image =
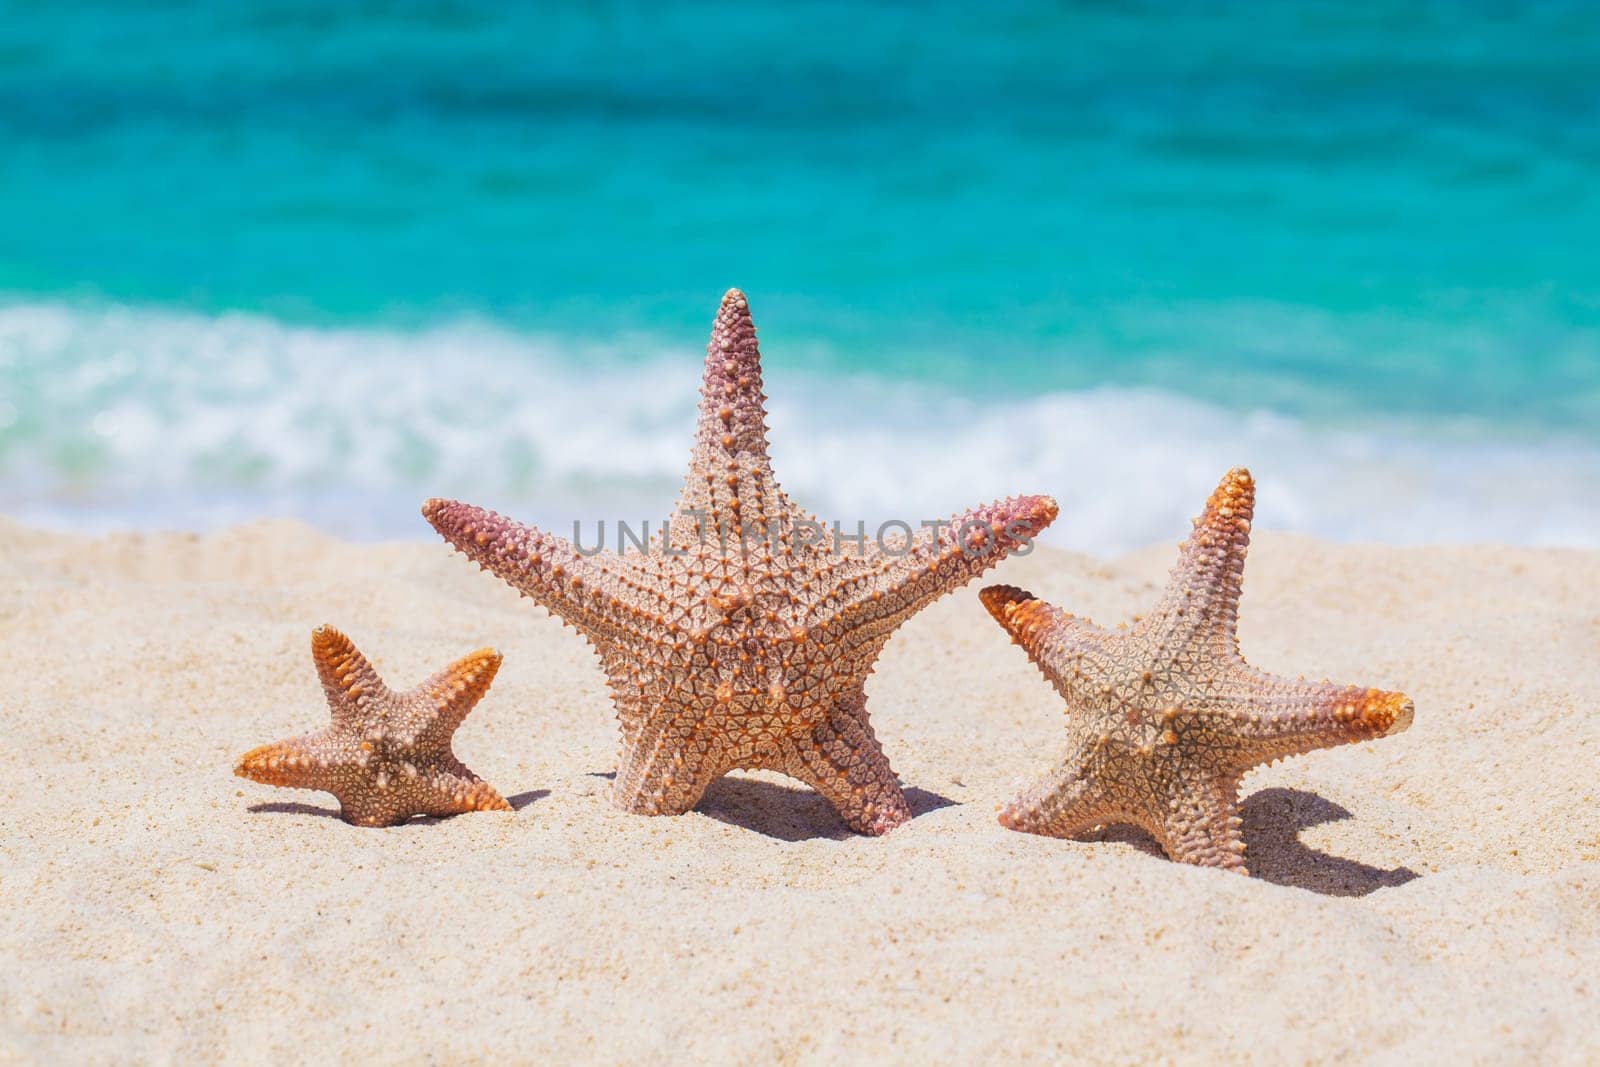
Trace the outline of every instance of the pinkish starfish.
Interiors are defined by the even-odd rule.
[[[436,499],[423,506],[424,517],[459,550],[574,626],[595,646],[608,677],[620,721],[622,752],[611,796],[619,808],[641,814],[679,814],[695,806],[710,783],[731,770],[764,768],[781,772],[815,787],[858,833],[883,834],[911,817],[903,793],[868,721],[864,684],[880,651],[897,627],[930,602],[971,580],[1042,530],[1058,513],[1048,497],[1020,497],[980,507],[902,541],[858,549],[846,538],[829,535],[779,489],[768,456],[760,355],[745,295],[733,289],[722,300],[705,361],[698,429],[685,484],[668,524],[669,537],[654,536],[645,551],[581,555],[565,540],[474,506]]]

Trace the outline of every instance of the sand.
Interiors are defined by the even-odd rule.
[[[1137,831],[1109,830],[1081,843],[1009,833],[994,822],[995,806],[1053,760],[1063,743],[1061,703],[978,604],[975,583],[916,618],[893,639],[868,687],[873,718],[918,817],[880,840],[849,835],[818,796],[776,775],[731,775],[683,818],[647,818],[614,812],[606,798],[616,728],[594,656],[578,636],[438,544],[351,545],[287,522],[264,522],[213,535],[69,536],[0,524],[0,1058],[29,1061],[159,1059],[550,1060],[994,1061],[1339,1060],[1596,1061],[1600,1040],[1600,553],[1489,547],[1393,549],[1258,533],[1247,571],[1241,644],[1260,668],[1404,690],[1416,700],[1416,726],[1392,739],[1304,756],[1249,775],[1245,808],[1251,879],[1169,863]],[[327,794],[271,789],[232,777],[233,759],[254,745],[322,724],[327,713],[309,660],[309,630],[323,621],[345,628],[395,686],[410,685],[457,655],[490,643],[507,657],[495,686],[456,736],[457,753],[518,808],[374,831],[345,825]],[[1175,550],[1167,544],[1112,563],[1043,549],[992,573],[1106,623],[1150,606]]]

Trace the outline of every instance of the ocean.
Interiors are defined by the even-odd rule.
[[[792,496],[829,519],[921,519],[1012,492],[1050,492],[1063,503],[1052,543],[1106,553],[1177,538],[1225,468],[1251,466],[1262,488],[1257,524],[1345,540],[1600,545],[1600,6],[1584,3],[1261,4],[597,4],[550,10],[489,3],[0,5],[0,512],[28,521],[79,528],[208,528],[265,515],[296,515],[346,537],[432,537],[416,508],[429,495],[457,496],[568,531],[575,520],[659,518],[683,476],[706,335],[723,290],[745,289],[762,335],[776,469]]]

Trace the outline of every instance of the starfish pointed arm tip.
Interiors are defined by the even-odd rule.
[[[503,656],[497,648],[490,646],[486,646],[469,653],[456,662],[454,666],[464,669],[497,671],[503,662]]]
[[[1059,516],[1059,506],[1053,497],[1042,495],[1023,495],[1003,499],[952,518],[949,529],[956,538],[966,538],[968,552],[984,562],[982,569],[987,569],[1006,555],[1026,547]]]
[[[481,811],[514,811],[512,805],[489,783],[473,776],[463,781],[447,784],[441,782],[438,794],[423,806],[435,814],[444,815]]]
[[[1212,537],[1191,536],[1190,543],[1194,548],[1220,547],[1224,556],[1237,555],[1241,562],[1249,541],[1249,531],[1255,503],[1255,482],[1247,468],[1239,467],[1227,471],[1208,498],[1202,514],[1193,521],[1197,530],[1205,529]]]
[[[448,733],[452,733],[487,693],[503,661],[501,655],[495,649],[485,648],[473,652],[450,664],[422,684],[420,690],[437,710]]]
[[[1383,731],[1381,736],[1391,736],[1406,731],[1413,723],[1415,712],[1414,701],[1400,693],[1387,693],[1383,702],[1383,713],[1389,720],[1389,725]]]
[[[1059,513],[1055,500],[1046,496],[1025,496],[1006,499],[958,513],[943,523],[927,524],[908,547],[878,557],[882,578],[873,588],[870,603],[863,606],[868,616],[895,626],[941,596],[960,587],[990,569],[1012,553],[1025,548]]]
[[[717,494],[707,491],[701,481],[713,466],[719,478],[726,476],[728,461],[741,464],[730,493],[749,502],[759,501],[777,487],[768,465],[768,447],[761,357],[756,329],[746,295],[736,288],[726,291],[713,322],[703,370],[696,442],[688,482],[673,516],[681,523],[691,509],[709,514],[718,510]]]
[[[867,822],[852,827],[865,836],[882,836],[903,825],[911,819],[910,811],[902,808],[895,808],[877,813]]]
[[[995,619],[1005,626],[1011,609],[1026,602],[1035,601],[1035,597],[1027,591],[1015,586],[1000,584],[986,587],[980,591],[979,598],[983,605]]]
[[[1188,538],[1180,545],[1178,559],[1170,573],[1164,597],[1153,614],[1169,621],[1182,619],[1181,626],[1203,642],[1219,636],[1237,651],[1237,610],[1242,591],[1243,573],[1250,542],[1255,498],[1255,483],[1248,470],[1239,466],[1227,472],[1210,495]]]
[[[1034,835],[1061,838],[1075,838],[1101,822],[1099,815],[1087,811],[1088,806],[1081,790],[1069,803],[1038,790],[1034,790],[1002,805],[996,814],[996,822],[1005,829]]]
[[[1000,517],[1006,519],[1000,530],[1005,547],[1008,551],[1023,546],[1044,531],[1059,516],[1060,510],[1057,500],[1047,495],[1025,495],[1000,502],[997,506]]]
[[[1053,496],[1030,494],[1003,499],[987,508],[976,509],[987,521],[998,524],[997,534],[1008,549],[1019,547],[1039,534],[1059,516],[1059,506]]]
[[[1038,657],[1043,654],[1042,639],[1057,630],[1059,623],[1072,621],[1070,617],[1045,601],[1018,587],[1006,585],[989,586],[980,591],[980,600],[999,625],[1042,667],[1046,666]]]
[[[321,766],[312,756],[308,748],[299,738],[262,745],[250,750],[239,757],[234,768],[235,776],[268,785],[301,788],[318,788]]]
[[[368,660],[345,634],[330,624],[322,624],[312,631],[312,654],[314,663],[336,721],[346,721],[354,712],[355,706],[364,698],[376,697],[387,691],[381,678]]]

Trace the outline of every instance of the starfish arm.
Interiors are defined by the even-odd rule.
[[[1001,825],[1011,830],[1053,837],[1074,837],[1117,817],[1110,797],[1085,761],[1079,758],[1070,758],[1048,774],[1031,785],[1014,800],[1002,807],[997,818]]]
[[[1193,634],[1202,643],[1214,646],[1220,654],[1237,656],[1237,615],[1245,560],[1248,549],[1255,493],[1254,482],[1248,470],[1237,467],[1226,474],[1211,495],[1189,538],[1182,544],[1178,561],[1170,574],[1164,598],[1152,617],[1144,623],[1147,628],[1161,626]]]
[[[411,793],[407,798],[408,805],[414,807],[416,813],[438,816],[445,816],[475,811],[512,811],[512,807],[499,792],[456,760],[452,758],[433,770],[420,773]]]
[[[864,692],[836,702],[831,715],[815,726],[809,734],[793,740],[774,768],[811,786],[831,804],[852,831],[871,836],[882,835],[910,820],[911,814],[898,779],[873,732],[866,713]]]
[[[1177,862],[1247,873],[1237,800],[1239,776],[1229,775],[1222,778],[1208,778],[1196,783],[1175,785],[1165,811],[1161,812],[1153,825],[1147,826],[1170,858]]]
[[[370,663],[347,636],[330,625],[316,627],[312,635],[312,656],[336,725],[349,725],[355,723],[361,706],[371,700],[380,699],[388,693],[386,686]]]
[[[787,514],[789,507],[770,467],[760,350],[747,299],[739,289],[731,289],[724,295],[713,326],[704,367],[695,442],[684,486],[671,515],[673,545],[680,549],[724,536],[735,540],[744,524],[765,524]]]
[[[662,707],[646,718],[623,718],[623,747],[611,792],[613,806],[633,814],[676,815],[689,811],[698,803],[707,787],[727,769],[708,737],[699,729],[703,716],[692,703],[672,708]]]
[[[840,620],[867,639],[882,639],[931,602],[966,583],[999,563],[1010,553],[1028,545],[1059,514],[1056,502],[1046,495],[1010,498],[954,515],[946,522],[925,529],[897,554],[879,549],[867,556],[867,573],[846,576],[828,600],[843,599],[846,605],[839,613]]]
[[[234,768],[234,775],[267,785],[325,791],[332,792],[340,777],[337,760],[331,758],[344,746],[326,731],[289,738],[254,748],[240,757]]]
[[[354,825],[368,827],[387,827],[401,824],[418,814],[445,816],[480,810],[513,810],[501,795],[452,756],[447,755],[420,765],[402,761],[397,768],[392,764],[367,774],[348,767],[325,788],[341,802],[341,818]]]
[[[1414,703],[1402,693],[1328,683],[1309,683],[1251,671],[1232,685],[1224,722],[1218,724],[1219,732],[1231,733],[1247,766],[1334,746],[1397,734],[1412,725]]]
[[[487,692],[502,662],[501,654],[493,648],[484,648],[468,654],[427,679],[411,695],[420,702],[424,722],[423,733],[425,744],[444,747],[464,719]]]
[[[423,506],[422,513],[438,532],[460,552],[577,628],[592,634],[634,629],[632,592],[617,582],[598,557],[583,556],[566,540],[485,509],[454,501],[431,499]]]
[[[1110,654],[1117,635],[1062,610],[1015,586],[998,585],[983,588],[979,600],[1018,646],[1022,648],[1060,695],[1070,701],[1074,699],[1070,678],[1083,676],[1083,666],[1105,661]]]

